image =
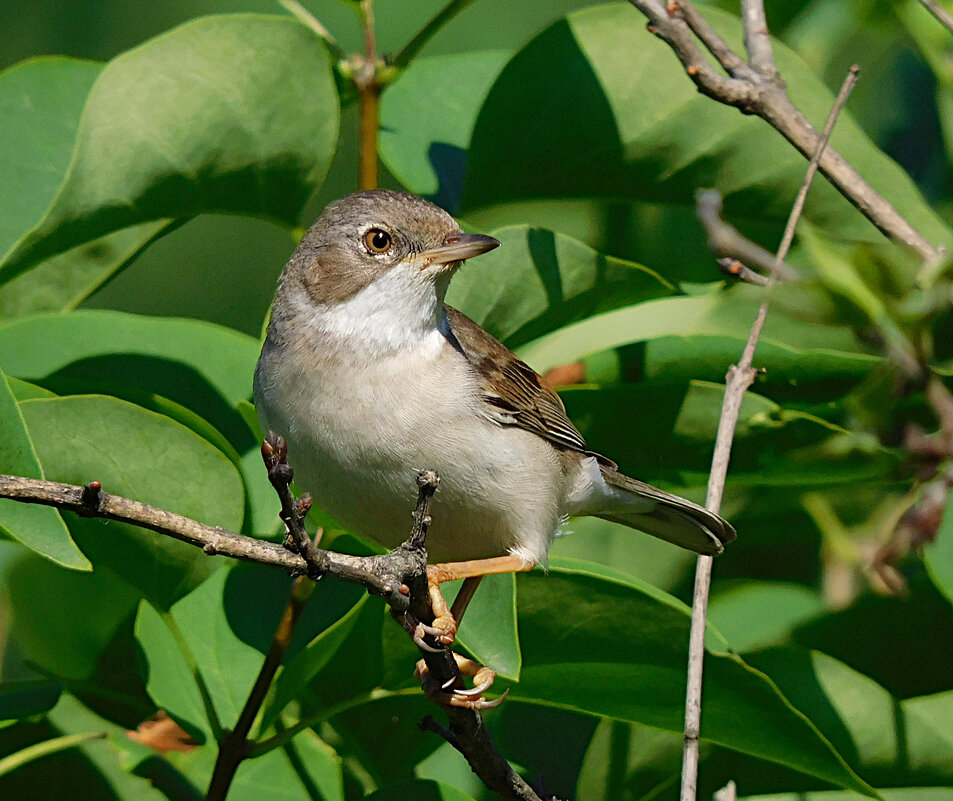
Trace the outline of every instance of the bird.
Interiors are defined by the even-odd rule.
[[[545,566],[550,545],[570,516],[589,515],[620,523],[702,554],[716,555],[737,535],[730,523],[702,506],[623,474],[612,460],[590,450],[556,394],[537,373],[479,325],[443,301],[452,277],[464,262],[498,247],[499,241],[488,235],[465,232],[451,215],[433,203],[408,193],[380,189],[357,192],[332,203],[307,231],[281,273],[254,382],[255,405],[263,428],[285,437],[298,486],[312,494],[315,503],[345,528],[391,548],[405,540],[418,491],[416,477],[421,468],[437,470],[441,485],[433,500],[427,544],[429,559],[448,568],[435,574],[439,578],[470,577],[470,596],[482,574]]]

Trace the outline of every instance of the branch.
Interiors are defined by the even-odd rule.
[[[921,4],[949,31],[953,34],[953,16],[939,5],[935,0],[920,0]]]
[[[127,523],[148,529],[200,548],[208,555],[218,555],[278,567],[294,576],[308,574],[310,568],[304,558],[279,545],[201,523],[190,518],[131,499],[101,491],[96,481],[84,487],[49,481],[0,474],[0,497],[22,502],[51,506],[87,516]],[[340,580],[361,584],[370,592],[383,598],[393,607],[404,610],[409,606],[408,598],[399,591],[403,576],[408,572],[406,557],[397,552],[392,555],[361,557],[321,550],[322,557],[328,561],[326,573]]]
[[[745,237],[735,228],[721,218],[722,200],[720,193],[715,190],[700,190],[696,195],[696,213],[705,228],[709,247],[717,256],[730,259],[736,259],[746,265],[757,267],[770,274],[777,267],[778,277],[787,280],[795,280],[800,277],[799,272],[782,260],[778,265],[776,255]],[[742,271],[731,269],[730,274],[738,274]],[[748,278],[753,284],[762,282]]]
[[[711,576],[712,556],[699,556],[697,560],[690,636],[681,794],[681,801],[695,801],[697,790],[703,661],[707,608]],[[734,434],[744,394],[754,381],[753,356],[767,316],[768,304],[766,300],[760,306],[739,362],[729,369],[714,450],[706,500],[706,507],[717,513],[721,507]],[[857,80],[857,68],[852,68],[844,82],[829,115],[823,134],[819,139],[800,190],[791,210],[771,275],[772,280],[778,276],[778,269],[787,255],[805,199],[837,118]]]
[[[422,471],[418,478],[419,493],[411,535],[403,545],[383,556],[356,557],[323,550],[313,545],[304,551],[314,557],[312,562],[282,546],[221,529],[128,498],[103,492],[99,482],[91,482],[86,487],[0,474],[0,498],[52,506],[84,515],[133,524],[199,547],[208,555],[221,555],[278,567],[293,575],[328,576],[362,585],[369,591],[381,597],[397,612],[410,612],[421,621],[431,623],[434,617],[427,584],[425,538],[430,521],[429,508],[438,480],[435,471]],[[478,710],[445,706],[454,745],[464,756],[472,769],[491,790],[510,801],[540,801],[539,797],[494,746]],[[238,763],[254,751],[246,738],[263,689],[267,689],[282,654],[280,642],[274,643],[234,732],[223,739],[222,749],[227,752],[208,792],[211,799],[221,798]],[[420,650],[434,681],[449,687],[463,680],[451,651],[432,641]],[[286,491],[292,477],[291,469],[276,469],[269,463],[269,475],[282,501],[282,516],[289,528],[300,523],[288,509],[301,511],[300,499],[296,503]],[[286,450],[277,437],[263,449],[263,456],[281,459]],[[288,534],[293,547],[300,547],[300,534]]]
[[[250,754],[251,743],[248,736],[290,644],[295,628],[314,589],[314,583],[301,575],[295,580],[288,600],[259,673],[233,730],[226,733],[220,745],[205,801],[224,801],[238,767]]]
[[[434,16],[426,24],[398,54],[394,60],[394,65],[400,68],[406,67],[438,30],[457,14],[472,4],[475,0],[449,0],[445,6]]]
[[[658,0],[628,0],[649,19],[649,30],[671,47],[700,92],[722,103],[734,106],[744,113],[758,115],[777,130],[807,158],[817,151],[821,137],[790,99],[775,64],[765,21],[763,0],[744,0],[742,11],[745,39],[749,60],[747,64],[723,42],[704,20],[689,0],[678,0],[665,6]],[[936,258],[939,252],[834,149],[825,147],[817,165],[832,184],[881,231],[891,239],[906,244],[924,259]],[[708,60],[705,51],[712,55],[731,77],[721,74]]]

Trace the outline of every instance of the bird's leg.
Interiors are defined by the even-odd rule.
[[[453,644],[459,624],[483,576],[498,574],[522,572],[533,569],[533,565],[514,555],[449,563],[440,563],[428,566],[428,587],[435,620],[429,627],[420,623],[420,631],[433,636],[441,643],[448,646]],[[440,584],[464,578],[464,583],[451,607],[447,605],[440,588]]]
[[[428,566],[428,587],[435,620],[431,625],[417,624],[414,640],[420,644],[423,634],[429,634],[446,646],[452,645],[460,622],[482,578],[486,575],[530,571],[534,566],[517,556],[509,556],[452,563],[444,563]],[[461,674],[473,679],[474,686],[470,689],[448,686],[436,687],[430,679],[426,663],[421,659],[417,665],[416,674],[428,696],[439,703],[475,709],[495,708],[506,695],[492,701],[485,699],[482,694],[493,684],[496,674],[491,668],[453,653]],[[440,584],[463,578],[464,582],[452,606],[448,606],[440,589]]]

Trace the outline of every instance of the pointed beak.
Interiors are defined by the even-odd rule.
[[[498,247],[501,243],[493,237],[485,235],[459,232],[451,235],[440,245],[422,252],[419,256],[425,266],[436,265],[445,265],[475,257]]]

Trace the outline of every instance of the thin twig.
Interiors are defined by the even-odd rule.
[[[746,265],[759,268],[768,274],[775,270],[779,278],[786,280],[796,280],[799,276],[799,272],[784,261],[778,263],[775,255],[742,235],[738,230],[721,218],[722,200],[720,193],[714,190],[700,190],[696,195],[696,213],[705,228],[709,248],[718,256],[738,260]]]
[[[696,801],[697,786],[705,628],[713,557],[700,555],[697,560],[690,636],[681,793],[681,801]],[[769,304],[766,300],[760,306],[739,362],[729,369],[714,450],[706,500],[706,507],[717,513],[721,506],[734,434],[744,394],[757,375],[752,365],[755,351],[767,314]],[[853,67],[846,77],[829,115],[822,135],[813,154],[800,191],[793,205],[776,259],[776,265],[780,265],[786,257],[808,191],[836,120],[857,80],[857,70]]]
[[[309,567],[304,558],[279,545],[201,523],[190,518],[131,499],[101,491],[96,506],[85,505],[82,500],[85,487],[17,476],[0,474],[0,497],[22,502],[51,506],[89,516],[127,523],[151,530],[200,548],[208,555],[219,555],[277,567],[293,575],[307,574]],[[322,550],[322,558],[327,560],[327,574],[341,580],[360,584],[398,609],[407,609],[408,599],[398,591],[407,569],[407,557],[399,549],[391,554],[369,557],[359,557]]]
[[[407,66],[438,30],[457,14],[472,4],[475,0],[451,0],[433,17],[432,17],[408,44],[403,47],[394,60],[394,65],[401,68]]]
[[[939,5],[935,0],[920,0],[920,2],[943,26],[953,33],[953,16]]]
[[[238,767],[250,754],[248,736],[291,641],[295,628],[314,589],[314,583],[303,575],[295,580],[288,600],[259,673],[236,723],[235,728],[227,733],[221,741],[205,801],[224,801]]]
[[[376,189],[378,185],[378,172],[377,145],[379,121],[379,98],[382,87],[378,78],[378,61],[373,4],[373,0],[360,0],[360,9],[364,33],[365,51],[359,67],[354,76],[354,82],[359,94],[360,114],[359,149],[359,184],[361,189]]]
[[[721,272],[727,275],[735,278],[743,282],[754,284],[760,286],[766,286],[771,282],[768,278],[752,270],[744,264],[736,259],[725,257],[717,260],[717,264]]]
[[[755,49],[751,57],[752,68],[747,74],[735,65],[728,78],[711,65],[698,42],[702,42],[721,63],[737,65],[738,57],[728,57],[719,41],[706,34],[692,32],[703,30],[693,15],[698,13],[688,0],[678,0],[678,13],[671,13],[660,0],[628,0],[649,19],[649,30],[669,45],[700,92],[720,102],[734,106],[744,113],[760,116],[780,133],[800,152],[808,158],[816,151],[820,136],[807,119],[791,102],[771,56],[770,41],[763,23],[764,13],[762,0],[745,0],[746,37]],[[929,242],[833,148],[825,147],[818,167],[832,184],[880,230],[891,239],[906,244],[924,259],[936,259],[940,251]]]
[[[279,4],[301,22],[313,30],[319,37],[325,41],[334,54],[339,60],[345,57],[346,53],[326,27],[307,9],[297,0],[278,0]]]
[[[780,78],[776,67],[764,9],[763,0],[741,0],[741,12],[744,35],[744,43],[749,62],[759,75],[768,80],[774,81]]]

